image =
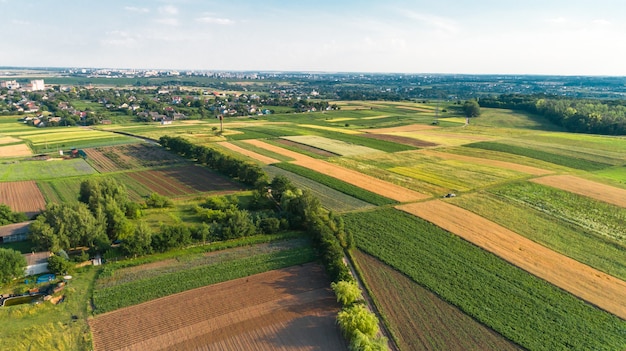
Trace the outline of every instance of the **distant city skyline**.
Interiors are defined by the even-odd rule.
[[[238,0],[225,2],[193,0],[165,1],[134,0],[98,2],[71,0],[61,2],[49,0],[0,0],[2,47],[0,51],[0,66],[37,67],[92,67],[176,70],[361,72],[394,73],[593,75],[626,76],[626,45],[622,44],[626,29],[626,2],[615,0],[584,1],[580,0],[529,0],[521,2],[486,0],[466,2],[456,0],[426,1],[419,0],[359,1],[336,1],[322,0],[312,3],[279,0],[261,1]]]

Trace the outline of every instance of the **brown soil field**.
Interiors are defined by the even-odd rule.
[[[307,145],[284,139],[277,139],[273,141],[283,145],[290,146],[306,151],[325,157],[332,157],[339,156],[339,155],[328,151],[317,148]]]
[[[550,176],[532,179],[533,182],[553,187],[588,197],[618,206],[622,207],[626,207],[626,190],[595,182],[570,175],[553,175],[555,176]]]
[[[7,204],[14,212],[24,212],[27,216],[31,217],[39,213],[44,210],[46,205],[44,197],[35,181],[20,181],[16,182],[4,182],[0,183],[0,203]]]
[[[179,196],[193,194],[200,192],[222,191],[226,192],[242,190],[242,186],[228,178],[213,172],[206,168],[193,165],[187,165],[182,167],[126,173],[132,178],[148,188],[152,191],[164,196]]]
[[[436,129],[440,128],[437,126],[418,124],[411,124],[413,125],[408,125],[396,127],[381,128],[375,129],[364,129],[361,131],[368,133],[374,133],[381,134],[399,132],[409,132],[427,130]]]
[[[496,167],[520,172],[538,176],[541,175],[546,175],[554,172],[530,166],[527,166],[509,162],[481,158],[436,151],[434,150],[419,150],[418,152],[425,155],[432,156],[444,159],[449,159]]]
[[[549,282],[578,297],[621,318],[626,320],[626,282],[599,271],[547,248],[473,213],[440,200],[434,200],[425,202],[396,206],[401,210],[424,219],[459,236],[464,239]]]
[[[335,321],[339,309],[322,267],[315,264],[307,264],[268,272],[192,290],[104,314],[90,320],[95,351],[129,350],[237,350],[348,350]]]
[[[12,143],[16,143],[23,142],[23,140],[13,137],[0,137],[0,145],[2,145]]]
[[[372,192],[400,202],[409,202],[428,198],[428,196],[392,183],[387,182],[374,177],[321,160],[316,159],[257,140],[247,140],[246,142],[252,145],[266,149],[292,158],[297,161],[291,162],[297,165],[305,167],[330,176]]]
[[[97,171],[102,172],[100,173],[141,168],[147,168],[167,166],[183,162],[185,160],[179,156],[167,151],[161,147],[156,145],[141,143],[131,144],[105,147],[91,148],[83,150],[87,153],[87,159]]]
[[[254,159],[266,165],[275,163],[279,163],[280,161],[267,156],[262,155],[246,149],[240,147],[231,143],[227,142],[218,142],[217,144],[231,150]]]
[[[421,350],[478,350],[489,351],[512,350],[522,350],[499,334],[470,317],[454,306],[446,302],[433,293],[377,259],[356,249],[353,254],[377,302],[377,307],[390,323],[390,327],[397,339],[399,348],[406,351]]]
[[[25,144],[18,144],[16,145],[0,146],[0,157],[10,157],[25,156],[29,156],[33,154],[31,149]]]
[[[438,146],[439,144],[412,138],[402,136],[386,134],[366,133],[360,136],[364,137],[393,142],[396,143],[401,144],[418,147],[422,148],[423,147],[431,147]]]

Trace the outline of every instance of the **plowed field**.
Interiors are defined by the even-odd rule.
[[[622,207],[626,207],[626,190],[595,182],[569,175],[555,175],[534,179],[531,181],[588,197]]]
[[[205,168],[191,165],[181,167],[128,173],[129,176],[152,191],[164,196],[184,196],[201,192],[220,191],[228,192],[231,191],[241,190],[242,186],[223,176],[212,172]]]
[[[121,170],[128,170],[140,168],[146,168],[166,166],[185,161],[181,157],[165,150],[159,146],[148,144],[139,144],[131,144],[105,147],[91,148],[83,150],[87,153],[87,159],[98,172],[113,172]]]
[[[422,218],[465,239],[474,244],[497,255],[515,265],[621,318],[626,319],[626,282],[599,271],[538,244],[476,214],[439,200],[396,206],[399,209]]]
[[[194,350],[348,350],[335,322],[335,316],[339,309],[322,268],[314,263],[269,272],[185,292],[105,314],[90,320],[95,350],[174,350],[179,351]]]
[[[6,182],[0,183],[0,202],[9,206],[13,211],[26,213],[27,216],[32,216],[44,210],[46,205],[43,195],[35,182],[36,181],[20,181],[16,182]]]
[[[392,183],[387,182],[361,173],[357,171],[352,170],[321,160],[316,159],[257,140],[247,140],[246,142],[252,145],[266,149],[295,159],[294,164],[308,168],[333,177],[372,192],[400,202],[405,202],[414,201],[427,198],[428,196]]]

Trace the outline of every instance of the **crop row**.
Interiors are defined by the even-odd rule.
[[[36,180],[58,178],[94,174],[96,171],[82,159],[70,159],[72,160],[52,161],[25,161],[21,162],[0,164],[0,181]]]
[[[395,152],[411,150],[415,150],[416,148],[408,145],[400,144],[383,140],[369,138],[361,136],[357,134],[349,134],[337,132],[327,131],[323,131],[322,135],[327,138],[334,139],[357,145],[363,146],[387,152]],[[313,134],[317,134],[320,132],[318,130],[317,133],[310,133]]]
[[[626,344],[626,321],[596,308],[542,280],[428,222],[393,209],[382,209],[377,211],[348,214],[344,216],[345,224],[354,234],[358,247],[398,270],[474,318],[525,348],[532,350],[612,350],[623,349]]]
[[[479,192],[465,195],[452,200],[455,205],[475,213],[542,245],[594,268],[621,279],[626,280],[626,266],[623,262],[624,252],[626,248],[626,243],[620,243],[574,224],[569,220],[563,217],[557,218],[539,208],[533,207],[514,199],[494,194],[506,190],[502,187],[485,192]],[[581,210],[589,211],[589,213],[599,213],[599,208],[592,205],[607,206],[603,204],[592,202],[590,207],[583,205],[589,201],[581,198],[583,206]],[[553,203],[567,213],[580,211],[578,209]],[[551,197],[544,197],[542,200],[551,201]],[[614,208],[623,214],[625,210]],[[611,214],[604,212],[601,214],[612,216]],[[620,229],[615,234],[623,234]],[[516,188],[512,183],[511,187]]]
[[[302,247],[272,253],[234,259],[199,267],[194,267],[186,270],[135,281],[105,289],[94,290],[93,297],[96,314],[102,313],[152,300],[161,297],[203,286],[247,276],[272,270],[305,263],[314,260],[315,254],[311,247]]]
[[[379,206],[397,203],[395,201],[345,182],[310,169],[289,163],[277,163],[279,164],[274,164],[274,166],[313,180],[319,183],[346,194],[375,205]]]
[[[495,142],[488,142],[484,141],[465,145],[467,147],[503,152],[528,157],[544,161],[571,168],[589,171],[597,171],[611,166],[610,164],[579,158],[571,156],[561,155],[544,151],[519,146],[511,145]]]

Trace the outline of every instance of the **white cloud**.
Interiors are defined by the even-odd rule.
[[[221,18],[210,16],[204,16],[196,19],[196,21],[204,23],[214,24],[223,25],[231,25],[235,23],[235,21],[227,18]]]
[[[551,18],[546,21],[549,23],[559,25],[568,23],[569,21],[569,20],[563,17],[554,17],[556,18]]]
[[[154,21],[160,24],[171,26],[178,26],[179,24],[179,20],[175,18],[159,18],[161,19],[157,19]]]
[[[124,7],[124,9],[129,12],[146,13],[150,12],[151,11],[147,8],[143,8],[131,6],[128,6]]]
[[[116,30],[115,31],[107,32],[107,38],[101,40],[101,44],[106,46],[121,47],[130,47],[134,46],[137,42],[137,38],[129,33],[124,31]]]
[[[597,26],[610,26],[612,23],[610,21],[603,19],[595,19],[597,20],[593,20],[591,23]]]
[[[15,19],[11,21],[12,24],[19,25],[30,25],[31,23],[31,22],[23,20]]]
[[[163,6],[158,8],[158,11],[163,14],[171,15],[175,15],[179,12],[177,7],[169,5],[167,6]]]

